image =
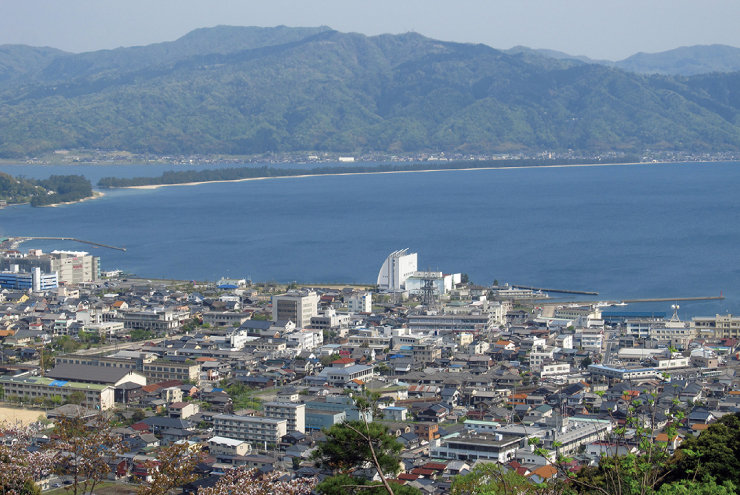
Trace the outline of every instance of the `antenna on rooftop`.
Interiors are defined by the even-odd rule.
[[[678,315],[678,311],[680,307],[676,301],[676,304],[673,304],[671,307],[674,311],[673,315],[670,320],[672,322],[680,322],[680,319]]]
[[[421,295],[422,303],[425,307],[428,310],[436,308],[436,293],[435,280],[429,267],[422,278]]]

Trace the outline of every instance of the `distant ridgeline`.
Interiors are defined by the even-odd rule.
[[[643,71],[672,72],[690,56],[692,71],[708,71],[691,77],[639,74],[569,58],[554,58],[533,50],[508,53],[483,45],[439,41],[414,33],[372,36],[315,28],[219,27],[196,30],[173,42],[75,54],[21,45],[5,45],[0,52],[0,158],[16,159],[62,149],[97,148],[153,154],[248,155],[278,152],[331,151],[341,153],[381,152],[395,155],[419,151],[492,154],[550,150],[622,151],[639,154],[643,150],[740,151],[740,72],[712,72],[739,67],[732,49],[674,53],[668,58],[638,57],[624,62]]]
[[[546,159],[494,160],[443,162],[428,162],[405,164],[385,164],[370,166],[335,166],[306,169],[273,168],[268,166],[213,169],[197,171],[168,171],[157,177],[116,178],[108,177],[100,179],[98,186],[103,187],[126,187],[176,184],[236,180],[255,178],[269,178],[319,175],[357,174],[417,171],[523,167],[531,166],[582,165],[597,163],[610,164],[639,162],[638,156],[624,156],[622,157],[599,160],[589,159]]]
[[[8,174],[0,172],[0,200],[4,200],[10,203],[29,203],[33,206],[41,206],[66,202],[73,202],[93,196],[91,183],[84,176],[74,175],[59,176],[55,175],[43,180],[29,179],[20,176],[16,178]]]

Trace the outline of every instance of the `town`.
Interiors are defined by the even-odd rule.
[[[322,449],[336,427],[346,424],[379,425],[398,447],[394,468],[385,474],[368,460],[345,470],[358,479],[377,481],[388,479],[427,494],[447,494],[456,477],[474,471],[480,464],[495,463],[536,483],[549,482],[598,464],[603,455],[646,452],[645,440],[670,454],[726,415],[740,412],[740,381],[737,377],[740,317],[728,314],[679,319],[677,303],[665,314],[633,312],[624,302],[551,303],[541,291],[504,284],[475,285],[467,274],[419,270],[417,256],[406,249],[393,252],[381,264],[376,285],[317,287],[253,282],[247,279],[223,278],[215,282],[153,281],[101,269],[101,259],[86,252],[8,249],[1,257],[0,382],[6,418],[24,413],[34,426],[28,445],[38,448],[54,438],[53,427],[75,416],[90,422],[102,415],[120,447],[106,457],[105,482],[152,483],[152,463],[164,462],[167,447],[183,445],[203,455],[183,490],[187,494],[212,485],[238,466],[287,480],[322,480],[335,474]],[[42,489],[52,490],[78,483],[66,470],[50,469],[34,480]]]

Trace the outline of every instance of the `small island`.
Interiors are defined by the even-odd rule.
[[[6,204],[19,204],[30,203],[33,207],[47,206],[78,201],[94,197],[91,182],[82,175],[53,175],[46,179],[39,180],[26,178],[22,176],[16,177],[0,172],[0,200]]]

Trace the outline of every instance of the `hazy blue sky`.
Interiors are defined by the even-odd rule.
[[[262,1],[240,0],[207,1],[181,0],[0,0],[0,44],[15,43],[53,47],[76,52],[171,41],[196,28],[222,24],[250,26],[313,26],[326,25],[343,32],[353,31],[369,35],[415,31],[430,37],[444,40],[483,43],[498,48],[509,48],[516,45],[553,49],[596,58],[619,60],[640,51],[657,52],[688,45],[720,43],[740,47],[740,1],[736,0],[464,0],[276,0]]]

